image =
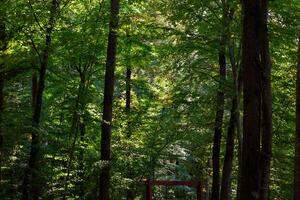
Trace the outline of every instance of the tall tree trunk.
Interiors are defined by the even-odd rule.
[[[268,1],[266,0],[261,2],[261,9],[262,25],[260,31],[261,57],[260,55],[261,61],[261,65],[263,69],[261,73],[262,83],[262,120],[261,155],[260,160],[261,170],[260,200],[269,200],[269,185],[270,169],[270,165],[272,153],[272,102],[271,79],[271,68],[269,50],[269,44],[267,23],[268,19]]]
[[[242,175],[240,198],[244,200],[250,200],[260,199],[261,189],[261,184],[268,184],[268,174],[266,177],[266,172],[261,173],[260,168],[266,164],[269,169],[269,160],[265,163],[261,162],[260,155],[261,157],[260,145],[261,131],[263,135],[262,139],[263,153],[269,156],[271,132],[271,106],[265,104],[271,104],[270,87],[269,62],[267,34],[267,0],[243,0],[243,9],[244,13],[243,26],[243,38],[242,61],[243,69],[244,103],[243,133],[242,160],[241,177]],[[261,124],[264,127],[261,129]]]
[[[80,181],[79,184],[79,198],[80,200],[84,200],[84,151],[83,147],[84,143],[85,131],[86,128],[85,121],[83,118],[80,122],[79,126],[80,132],[80,146],[81,144],[80,150],[79,167],[79,171],[78,173]]]
[[[39,78],[38,80],[36,94],[34,94],[36,99],[34,101],[35,105],[33,110],[32,123],[31,146],[28,168],[25,173],[23,183],[23,191],[22,200],[27,200],[29,199],[38,200],[40,195],[41,185],[40,181],[39,174],[40,145],[39,128],[40,120],[42,105],[43,93],[45,85],[46,69],[47,71],[50,50],[51,42],[51,35],[53,30],[54,24],[54,18],[58,5],[57,0],[53,0],[51,7],[50,16],[46,30],[45,43],[45,47],[42,54],[41,65],[39,71]]]
[[[62,199],[65,200],[67,199],[68,191],[68,187],[70,179],[70,175],[72,168],[77,139],[78,139],[78,132],[80,132],[80,140],[83,140],[85,128],[85,124],[80,120],[84,118],[82,117],[80,113],[84,112],[85,106],[84,98],[87,87],[86,72],[86,70],[81,69],[80,65],[77,69],[77,70],[80,76],[80,80],[76,99],[75,104],[74,111],[72,117],[72,123],[69,136],[70,140],[73,137],[69,150],[67,166],[67,175],[65,178],[64,189],[64,193]],[[82,159],[80,159],[81,163]]]
[[[225,48],[225,44],[223,43],[220,48],[219,55],[219,73],[220,77],[219,81],[219,88],[217,94],[217,110],[215,120],[215,129],[213,143],[213,154],[212,158],[213,166],[213,173],[212,192],[212,200],[219,200],[220,192],[220,148],[221,142],[222,126],[223,122],[224,106],[224,90],[222,86],[225,83],[223,83],[226,78],[226,65]]]
[[[131,66],[128,66],[126,70],[126,106],[125,110],[127,117],[128,120],[127,125],[127,138],[130,138],[131,136],[131,129],[130,125],[131,121],[130,120],[131,104],[131,75],[132,71],[131,70]]]
[[[102,127],[101,138],[101,165],[102,163],[100,174],[100,181],[99,200],[110,200],[109,194],[110,174],[110,165],[111,143],[111,133],[112,113],[113,95],[114,91],[115,73],[116,58],[117,42],[117,32],[118,24],[119,18],[118,20],[119,10],[119,0],[111,0],[111,5],[108,42],[106,66],[105,75],[104,99],[103,106]]]
[[[125,109],[127,117],[127,138],[130,139],[132,133],[131,128],[131,119],[130,115],[131,109],[131,73],[131,68],[130,63],[126,71],[126,107]],[[129,200],[134,200],[135,196],[135,194],[131,187],[129,187],[128,191],[127,189],[126,199]],[[133,179],[133,175],[132,170],[133,172],[132,166],[131,168],[129,163],[127,175],[129,179]],[[130,153],[128,153],[128,156],[130,156]]]
[[[223,169],[222,174],[221,190],[220,199],[223,200],[229,200],[230,198],[230,180],[231,176],[233,159],[234,155],[234,146],[235,132],[238,113],[239,112],[238,107],[239,101],[238,80],[238,72],[237,65],[234,58],[234,54],[233,51],[230,51],[230,58],[233,74],[234,83],[233,84],[233,91],[234,93],[231,102],[232,106],[231,104],[230,118],[229,125],[227,130],[226,149],[225,153]]]
[[[242,70],[240,65],[238,80],[238,101],[238,105],[236,115],[236,132],[238,144],[238,151],[237,153],[238,165],[237,190],[237,200],[240,200],[240,190],[242,178],[241,177],[242,156],[242,142],[243,144],[242,133],[240,115],[240,102],[242,87],[243,78],[242,77]]]
[[[2,169],[3,149],[4,136],[3,121],[4,101],[4,83],[5,79],[4,76],[0,76],[0,183],[2,179]],[[0,13],[0,58],[3,58],[4,56],[4,52],[6,51],[7,47],[7,38],[5,20],[5,13]],[[4,64],[0,63],[0,70],[4,68]],[[0,1],[0,6],[3,6],[4,2],[3,0]]]
[[[300,35],[299,33],[298,50],[298,58],[297,73],[296,92],[296,134],[295,153],[294,174],[294,200],[296,200],[300,199]]]

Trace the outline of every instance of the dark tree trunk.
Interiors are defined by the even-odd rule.
[[[261,3],[262,25],[260,30],[261,58],[261,66],[264,68],[261,74],[262,82],[262,121],[261,154],[260,162],[261,167],[260,200],[269,200],[269,185],[270,169],[270,165],[272,153],[272,102],[271,79],[271,68],[269,50],[268,30],[267,26],[268,14],[268,1],[266,0]]]
[[[119,4],[119,0],[111,0],[111,9],[108,40],[107,55],[105,75],[104,99],[103,106],[102,126],[101,139],[101,163],[99,197],[100,200],[110,200],[109,194],[110,174],[110,165],[111,143],[111,133],[112,113],[113,95],[114,91],[115,73],[116,58],[117,42],[117,32],[118,24]]]
[[[260,78],[261,68],[259,61],[259,50],[257,46],[259,42],[257,37],[258,33],[258,28],[262,24],[258,23],[260,20],[259,9],[260,11],[259,0],[244,0],[243,3],[244,14],[243,29],[243,40],[242,63],[243,67],[244,105],[243,132],[242,169],[241,174],[242,178],[241,187],[241,199],[246,200],[254,200],[259,199],[259,166],[260,146],[261,105],[261,82]]]
[[[236,114],[236,132],[238,144],[238,150],[237,154],[238,160],[238,168],[237,193],[237,200],[240,200],[240,195],[241,179],[241,175],[242,157],[242,135],[240,115],[240,99],[241,95],[243,78],[242,77],[242,73],[241,66],[239,70],[238,83],[238,95],[239,99],[238,100],[238,106]]]
[[[261,132],[262,130],[262,152],[270,159],[271,125],[271,105],[266,104],[271,104],[270,71],[268,50],[267,29],[267,0],[252,0],[243,0],[244,21],[243,22],[243,39],[242,60],[243,70],[244,104],[243,132],[242,159],[241,178],[242,176],[240,198],[244,200],[254,200],[263,198],[261,195],[262,190],[261,189],[262,184],[268,184],[269,165],[269,161],[262,161],[262,159],[258,159],[261,155],[260,146]],[[264,173],[261,173],[261,167],[264,166]]]
[[[297,73],[296,92],[296,134],[295,153],[295,161],[294,166],[295,164],[294,173],[294,200],[299,200],[300,198],[300,35],[299,33],[298,50],[298,58]]]
[[[35,105],[33,107],[32,125],[31,146],[28,168],[25,173],[23,183],[23,192],[22,199],[26,200],[30,199],[37,200],[39,199],[41,189],[41,185],[38,171],[39,172],[40,147],[39,126],[42,106],[42,102],[45,83],[46,72],[48,65],[49,55],[51,43],[51,36],[54,25],[54,18],[58,5],[56,0],[53,0],[52,2],[49,21],[46,30],[45,43],[45,47],[42,54],[41,65],[39,71],[39,75],[36,92],[33,96],[33,101]]]
[[[4,76],[0,75],[0,183],[2,179],[2,167],[3,151],[2,151],[4,139],[3,121],[4,103],[4,83],[5,79]],[[0,15],[0,51],[1,59],[5,50],[6,52],[7,46],[7,38],[5,20],[5,15],[6,14],[2,13]],[[1,71],[4,67],[4,64],[0,64],[0,69]],[[3,1],[1,0],[0,3],[0,7],[3,2]]]
[[[215,129],[213,143],[213,154],[212,158],[213,166],[213,174],[212,191],[212,195],[211,199],[214,200],[219,200],[220,192],[220,148],[221,142],[222,126],[223,122],[224,106],[224,90],[222,86],[224,83],[225,78],[226,80],[226,61],[224,44],[221,44],[221,46],[219,54],[219,73],[220,77],[219,81],[219,87],[217,95],[217,109],[215,121]]]
[[[238,111],[239,105],[238,107],[239,101],[238,80],[238,72],[237,65],[234,58],[233,52],[230,52],[230,58],[233,74],[234,83],[233,84],[233,91],[234,93],[231,102],[232,106],[231,104],[230,118],[229,125],[227,130],[226,147],[223,169],[222,174],[221,190],[220,199],[223,200],[229,200],[230,198],[230,180],[231,176],[233,159],[234,155],[234,147],[235,131],[237,123],[237,119],[239,110]]]

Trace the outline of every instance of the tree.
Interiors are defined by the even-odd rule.
[[[294,200],[295,200],[300,198],[300,35],[299,33],[298,48],[298,57],[297,74],[296,93],[296,134],[295,153],[294,174]]]
[[[0,79],[0,156],[1,154],[0,163],[0,182],[2,179],[2,156],[3,158],[2,152],[3,142],[4,138],[3,120],[4,102],[4,84],[5,78],[1,74]],[[4,58],[5,51],[7,50],[7,36],[5,22],[5,14],[3,10],[1,8],[0,21],[0,58]],[[6,1],[2,0],[0,2],[1,7],[3,7],[5,6],[5,2]],[[0,70],[3,70],[4,68],[4,64],[2,63],[0,63]]]
[[[50,50],[51,46],[51,38],[52,32],[54,28],[56,13],[57,15],[57,10],[59,5],[57,0],[52,0],[50,12],[50,16],[46,27],[45,28],[45,45],[40,62],[39,77],[37,82],[36,88],[33,87],[32,101],[33,103],[32,128],[30,158],[29,156],[28,168],[25,173],[23,183],[23,194],[22,199],[25,200],[29,199],[38,200],[40,195],[41,186],[38,173],[39,173],[40,142],[39,129],[40,120],[42,108],[42,102],[45,85],[46,71],[48,66]]]
[[[234,142],[236,134],[237,131],[238,133],[239,125],[239,109],[240,91],[241,85],[240,87],[241,81],[240,76],[241,74],[239,68],[240,70],[239,64],[236,59],[234,54],[234,50],[232,44],[228,44],[230,63],[232,68],[233,86],[233,94],[231,100],[230,118],[227,130],[226,147],[226,151],[225,151],[223,168],[222,175],[221,189],[220,198],[222,200],[226,200],[230,199],[231,186],[230,181],[232,173],[232,169],[234,158],[234,146],[235,148]]]
[[[243,0],[243,7],[244,16],[243,23],[243,36],[242,63],[243,69],[244,103],[243,134],[242,164],[241,175],[242,179],[241,184],[241,199],[265,199],[266,195],[265,190],[268,192],[268,178],[270,153],[271,133],[271,105],[270,74],[269,51],[268,47],[267,26],[268,5],[266,1],[253,1]],[[262,152],[260,146],[262,143]]]
[[[222,132],[223,120],[224,110],[225,98],[224,85],[223,85],[226,80],[227,69],[226,64],[226,51],[228,36],[228,27],[230,23],[232,12],[226,4],[222,2],[222,32],[220,37],[219,58],[219,74],[220,78],[219,83],[219,87],[217,95],[217,109],[215,121],[215,128],[213,146],[213,155],[212,159],[213,165],[213,171],[212,194],[212,200],[219,200],[220,198],[220,152]]]
[[[270,167],[272,152],[272,100],[271,77],[271,65],[269,51],[268,25],[268,1],[261,1],[261,21],[259,37],[260,47],[260,54],[261,78],[262,106],[261,123],[262,129],[261,138],[260,169],[261,167],[260,177],[261,182],[260,185],[260,200],[269,200],[269,185],[270,171]]]
[[[103,104],[102,129],[101,136],[101,160],[102,168],[100,174],[100,187],[99,200],[109,200],[109,188],[110,172],[111,138],[112,109],[115,75],[116,56],[117,46],[117,35],[119,8],[119,0],[111,0],[110,20],[109,27],[109,31],[107,51],[106,65],[105,74],[104,99]]]

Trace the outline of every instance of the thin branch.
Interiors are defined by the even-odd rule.
[[[36,53],[37,53],[40,63],[42,63],[42,59],[40,54],[36,46],[32,37],[33,36],[29,36],[29,37],[31,41],[32,46]]]
[[[29,0],[28,1],[28,2],[30,9],[31,9],[35,20],[41,30],[41,31],[45,31],[45,29],[41,26],[37,16],[32,5],[31,1]]]

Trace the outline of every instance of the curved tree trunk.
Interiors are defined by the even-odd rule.
[[[300,199],[300,35],[299,33],[298,50],[298,57],[297,74],[296,93],[296,137],[295,150],[295,154],[294,181],[294,200],[296,200]]]
[[[105,74],[104,99],[103,106],[102,126],[101,139],[101,162],[100,181],[99,200],[110,200],[109,194],[110,174],[110,165],[111,143],[111,133],[112,113],[113,95],[114,91],[115,73],[116,58],[117,44],[117,32],[118,24],[119,4],[119,0],[111,0],[111,5],[109,31],[107,53],[106,67]]]

